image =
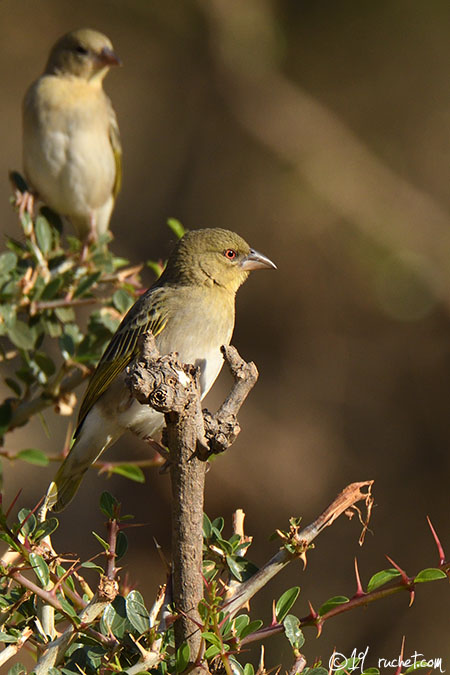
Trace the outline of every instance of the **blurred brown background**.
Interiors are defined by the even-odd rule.
[[[235,346],[259,365],[261,378],[240,416],[243,432],[231,452],[215,461],[207,477],[206,510],[210,516],[224,515],[230,523],[232,510],[241,506],[247,514],[246,529],[256,537],[250,558],[261,565],[277,548],[266,538],[295,514],[310,522],[349,481],[374,478],[376,502],[369,535],[362,551],[358,546],[359,524],[341,519],[318,539],[306,572],[292,564],[254,603],[255,615],[270,621],[271,599],[293,584],[303,587],[295,612],[305,616],[308,598],[316,607],[331,596],[354,593],[353,556],[358,555],[363,582],[388,564],[384,552],[413,573],[438,561],[425,518],[428,513],[448,549],[449,480],[448,473],[450,370],[450,86],[450,4],[444,1],[380,0],[375,3],[310,0],[164,0],[90,0],[3,0],[0,4],[1,129],[0,204],[4,232],[17,233],[17,220],[9,205],[8,169],[21,167],[20,104],[25,88],[42,71],[50,45],[65,31],[86,25],[108,34],[125,66],[110,73],[105,86],[117,111],[124,149],[124,186],[112,219],[113,249],[133,262],[166,256],[172,238],[164,222],[172,215],[189,227],[219,226],[233,229],[278,263],[279,272],[253,275],[238,296]],[[326,665],[334,646],[345,654],[370,647],[366,668],[398,654],[403,634],[406,638],[405,656],[419,651],[429,658],[442,657],[448,670],[448,586],[440,582],[418,588],[416,602],[410,610],[406,593],[328,622],[318,642],[307,628],[306,658],[321,655]],[[59,551],[76,550],[85,558],[99,549],[89,530],[103,528],[97,505],[102,489],[111,490],[146,527],[130,531],[126,568],[150,604],[163,575],[152,537],[169,553],[169,477],[150,473],[144,486],[116,477],[108,482],[92,473],[67,511],[54,541]],[[5,467],[7,501],[24,486],[20,505],[32,505],[41,495],[52,472],[11,463]],[[39,424],[14,433],[11,450],[32,446],[56,452],[63,442],[66,421],[46,413],[52,436],[47,439]],[[288,642],[277,639],[268,644],[267,666],[291,665]],[[146,447],[125,436],[110,453],[113,458],[145,457]],[[212,407],[219,402],[230,382],[224,374],[207,402]]]

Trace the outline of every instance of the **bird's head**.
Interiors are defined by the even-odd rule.
[[[95,80],[102,81],[110,66],[122,64],[120,60],[115,54],[111,41],[103,34],[91,29],[79,29],[70,32],[59,39],[51,49],[45,72],[49,74],[59,74],[77,77],[88,81]]]
[[[164,282],[172,282],[221,287],[234,293],[246,279],[250,271],[258,269],[276,269],[276,265],[267,257],[251,248],[244,239],[234,232],[218,228],[189,231],[181,238],[170,255],[164,275]]]

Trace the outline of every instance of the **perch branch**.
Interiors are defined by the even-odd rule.
[[[172,548],[173,564],[172,579],[174,602],[178,615],[174,628],[176,648],[186,641],[190,648],[191,661],[196,663],[202,651],[198,605],[203,596],[202,559],[203,535],[203,507],[206,461],[211,452],[222,452],[232,444],[240,431],[236,418],[236,414],[256,381],[258,374],[255,366],[244,362],[233,347],[222,347],[224,358],[234,379],[231,392],[215,415],[201,409],[201,394],[198,369],[191,365],[180,364],[175,353],[160,357],[152,334],[142,339],[140,356],[129,369],[128,384],[133,395],[142,404],[147,404],[165,415],[166,429],[164,438],[169,451],[172,488]]]

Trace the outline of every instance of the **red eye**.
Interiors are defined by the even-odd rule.
[[[227,249],[224,253],[225,257],[226,257],[230,260],[236,259],[235,258],[237,254],[235,250],[231,249]]]

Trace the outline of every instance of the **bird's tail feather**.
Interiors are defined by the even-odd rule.
[[[83,434],[83,429],[80,435],[75,442],[70,451],[58,470],[54,479],[49,485],[46,496],[46,505],[47,509],[57,512],[62,511],[71,502],[77,491],[85,473],[88,469],[111,443],[113,439],[109,436],[105,439],[104,435],[102,438],[103,443],[100,448],[98,443],[93,442],[94,439],[88,434]]]

